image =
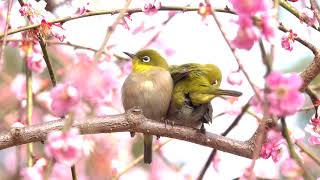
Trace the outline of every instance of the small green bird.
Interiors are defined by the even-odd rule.
[[[204,123],[210,123],[212,120],[212,106],[210,102],[215,97],[224,95],[237,97],[242,95],[242,93],[236,91],[219,89],[222,77],[220,69],[216,66],[212,64],[202,64],[190,63],[177,66],[170,66],[170,72],[175,84],[173,91],[172,97],[169,110],[167,116],[169,120],[177,124],[191,127],[196,128],[201,127],[201,131],[204,132]]]
[[[131,58],[132,58],[133,70],[126,79],[122,87],[122,100],[124,108],[126,111],[132,108],[137,107],[141,108],[144,116],[150,119],[156,120],[160,121],[165,119],[170,103],[173,87],[173,81],[170,74],[168,65],[165,59],[157,52],[153,50],[142,50],[134,54],[123,52]],[[148,164],[152,162],[152,143],[153,139],[152,135],[144,135],[144,162]]]

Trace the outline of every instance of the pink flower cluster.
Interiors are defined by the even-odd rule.
[[[37,34],[40,33],[43,38],[47,38],[51,36],[55,37],[61,41],[63,41],[65,37],[63,33],[64,33],[63,28],[60,24],[56,24],[48,23],[48,19],[50,19],[54,17],[51,13],[45,10],[46,4],[46,2],[42,0],[38,2],[34,0],[28,0],[27,2],[23,4],[19,11],[22,17],[23,16],[28,17],[30,23],[35,24],[41,24],[39,28],[32,30],[30,30],[28,34],[33,38],[38,39]]]
[[[42,54],[41,48],[38,42],[34,38],[32,39],[25,37],[20,41],[18,42],[11,43],[11,46],[15,47],[19,47],[21,57],[26,57],[27,64],[29,69],[36,73],[40,73],[45,69],[46,65],[44,60]],[[23,32],[23,36],[25,35]],[[27,35],[29,33],[28,31]]]
[[[228,76],[227,77],[227,82],[232,85],[236,85],[240,86],[242,84],[243,80],[243,78],[241,73],[238,69],[238,71],[234,71],[230,72]]]
[[[280,168],[281,175],[285,177],[286,179],[299,180],[303,180],[304,178],[302,177],[303,171],[303,170],[294,159],[289,158],[285,160],[284,160],[281,165]]]
[[[42,158],[38,160],[37,160],[35,164],[31,167],[26,168],[22,169],[21,174],[24,180],[41,180],[45,179],[43,177],[44,170],[47,165],[47,163],[46,159]]]
[[[307,124],[305,128],[305,131],[311,134],[312,135],[308,138],[308,142],[313,145],[320,145],[320,118],[318,117],[312,117],[310,121],[310,124]]]
[[[240,178],[238,179],[241,180],[256,180],[256,177],[252,167],[248,167],[246,168],[245,168],[244,172]]]
[[[52,89],[51,94],[52,101],[51,108],[52,113],[57,116],[61,117],[65,115],[74,109],[79,102],[80,100],[78,89],[67,83],[65,84],[59,84],[55,87]]]
[[[48,167],[48,162],[46,159],[42,158],[41,158],[36,161],[36,163],[31,167],[23,168],[21,171],[21,175],[23,180],[44,180],[45,178],[46,171]],[[54,165],[51,171],[51,173],[49,179],[54,180],[69,179],[71,176],[70,168],[67,168],[69,167],[65,165],[60,163],[54,163]]]
[[[132,19],[130,15],[131,14],[129,14],[125,16],[120,20],[119,24],[123,26],[121,27],[123,27],[128,30],[130,29],[128,22],[129,21],[127,20],[132,21]]]
[[[85,101],[90,103],[95,106],[107,103],[114,105],[120,101],[120,89],[121,85],[120,78],[122,74],[121,70],[118,65],[112,62],[103,61],[103,62],[96,63],[85,54],[78,54],[77,61],[73,67],[72,71],[66,75],[66,79],[65,80],[69,82],[78,90],[80,95]]]
[[[14,94],[17,99],[17,100],[21,101],[25,99],[26,99],[26,76],[23,74],[17,74],[15,78],[12,82],[10,86],[10,89],[13,94]],[[43,86],[43,81],[42,83],[41,79],[34,77],[33,80],[33,89],[32,89],[34,94],[38,93]]]
[[[55,159],[57,162],[65,164],[69,166],[71,166],[78,161],[81,157],[83,153],[83,147],[83,142],[82,138],[79,134],[79,129],[75,128],[71,128],[70,130],[66,132],[58,131],[53,131],[48,134],[47,141],[48,141],[45,147],[45,151],[48,156]]]
[[[295,32],[294,34],[292,30],[289,30],[283,37],[282,35],[281,42],[281,46],[285,49],[289,51],[292,51],[293,49],[293,44],[297,35]]]
[[[256,41],[257,41],[263,36],[267,41],[271,42],[275,36],[276,22],[272,15],[270,10],[271,8],[271,0],[230,0],[234,10],[240,16],[236,22],[239,26],[237,34],[235,38],[232,42],[232,45],[236,48],[250,50]],[[256,27],[254,24],[252,18],[252,16],[256,16],[260,17],[260,21],[258,23]]]
[[[312,10],[308,8],[303,8],[302,10],[300,20],[301,18],[301,22],[303,22],[302,20],[306,21],[306,22],[308,26],[312,26],[316,24],[317,22],[316,16],[313,10]]]
[[[272,115],[282,117],[289,115],[292,115],[298,111],[303,105],[305,100],[303,94],[299,90],[302,84],[302,81],[299,75],[295,74],[290,74],[284,75],[280,73],[276,72],[271,72],[266,79],[267,89],[268,87],[268,93],[266,94],[267,98],[267,102],[269,103],[269,114]],[[258,112],[262,112],[262,104],[256,96],[252,101],[252,105],[255,107]],[[261,92],[260,97],[263,97],[262,94]]]
[[[148,15],[152,15],[156,14],[161,7],[161,2],[158,0],[145,0],[144,6],[143,9],[144,13]]]
[[[270,157],[272,157],[272,159],[274,162],[278,162],[283,156],[286,151],[286,142],[281,133],[281,132],[278,131],[274,129],[270,129],[267,133],[266,141],[263,145],[261,149],[260,156],[261,157],[265,159],[267,159]]]
[[[7,10],[5,4],[4,0],[3,2],[2,0],[0,3],[0,27],[1,31],[0,32],[3,31],[3,30],[5,26],[5,21],[6,23],[5,19],[6,17],[5,15],[7,14]]]

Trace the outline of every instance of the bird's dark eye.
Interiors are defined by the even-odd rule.
[[[148,56],[144,56],[143,58],[142,56],[142,61],[145,62],[150,62],[151,58]]]
[[[218,80],[214,80],[212,84],[213,85],[217,85],[218,84]]]

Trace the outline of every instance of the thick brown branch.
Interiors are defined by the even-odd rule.
[[[314,58],[312,62],[308,65],[300,75],[303,81],[303,85],[301,89],[301,91],[304,91],[305,89],[311,82],[320,72],[320,54],[318,53],[316,53]]]
[[[92,134],[131,131],[168,137],[182,140],[206,146],[241,156],[251,158],[254,148],[252,144],[245,142],[235,140],[211,133],[202,134],[199,130],[175,125],[175,126],[166,125],[162,123],[144,118],[141,114],[130,113],[128,114],[122,114],[100,118],[88,118],[86,121],[76,122],[72,125],[79,128],[82,134]],[[56,120],[36,125],[29,126],[22,128],[12,128],[9,130],[0,134],[0,149],[2,149],[32,142],[43,141],[45,140],[48,133],[54,130],[61,130],[64,124],[64,120]]]

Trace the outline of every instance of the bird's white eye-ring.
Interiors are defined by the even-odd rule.
[[[212,85],[217,85],[218,84],[218,80],[214,80]]]
[[[143,58],[142,56],[142,61],[145,62],[150,62],[151,58],[148,56],[144,56]]]

